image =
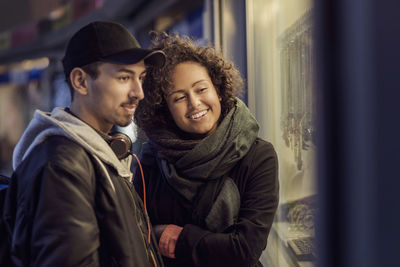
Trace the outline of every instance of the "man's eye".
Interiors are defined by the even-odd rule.
[[[118,78],[120,81],[125,82],[129,80],[131,78],[128,76],[122,76]]]

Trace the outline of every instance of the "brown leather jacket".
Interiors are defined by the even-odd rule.
[[[139,266],[151,266],[149,258],[153,259],[157,266],[164,266],[153,236],[150,243],[147,242],[148,231],[142,203],[129,180],[120,177],[112,167],[106,164],[101,165],[81,146],[71,140],[61,136],[53,136],[48,138],[42,143],[36,146],[26,159],[19,165],[12,177],[5,204],[3,217],[11,239],[11,252],[13,261],[16,266],[120,266],[128,267]],[[110,178],[116,191],[110,187]],[[104,165],[107,170],[100,170]],[[109,177],[105,177],[104,173],[108,173]]]

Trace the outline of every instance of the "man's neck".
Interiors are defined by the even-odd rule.
[[[84,114],[85,113],[80,111],[82,110],[74,108],[71,104],[71,107],[66,109],[67,112],[79,119],[87,124],[95,130],[104,138],[106,136],[108,136],[108,134],[112,127],[112,125],[108,128],[107,129],[103,129],[94,123],[91,123],[91,120],[87,119],[87,115],[86,117]]]

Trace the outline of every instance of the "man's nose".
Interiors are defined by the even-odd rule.
[[[133,83],[132,81],[131,90],[129,92],[129,97],[132,98],[136,98],[138,100],[142,100],[144,98],[144,94],[142,86],[142,81],[138,79],[134,79]]]

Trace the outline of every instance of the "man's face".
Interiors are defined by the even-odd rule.
[[[99,74],[97,78],[93,80],[89,75],[88,80],[88,92],[85,98],[85,104],[86,116],[85,121],[98,130],[107,133],[113,125],[126,126],[131,122],[135,110],[139,102],[144,96],[142,88],[142,83],[146,73],[145,65],[143,61],[138,63],[129,65],[123,65],[107,63],[102,63],[98,68]]]

